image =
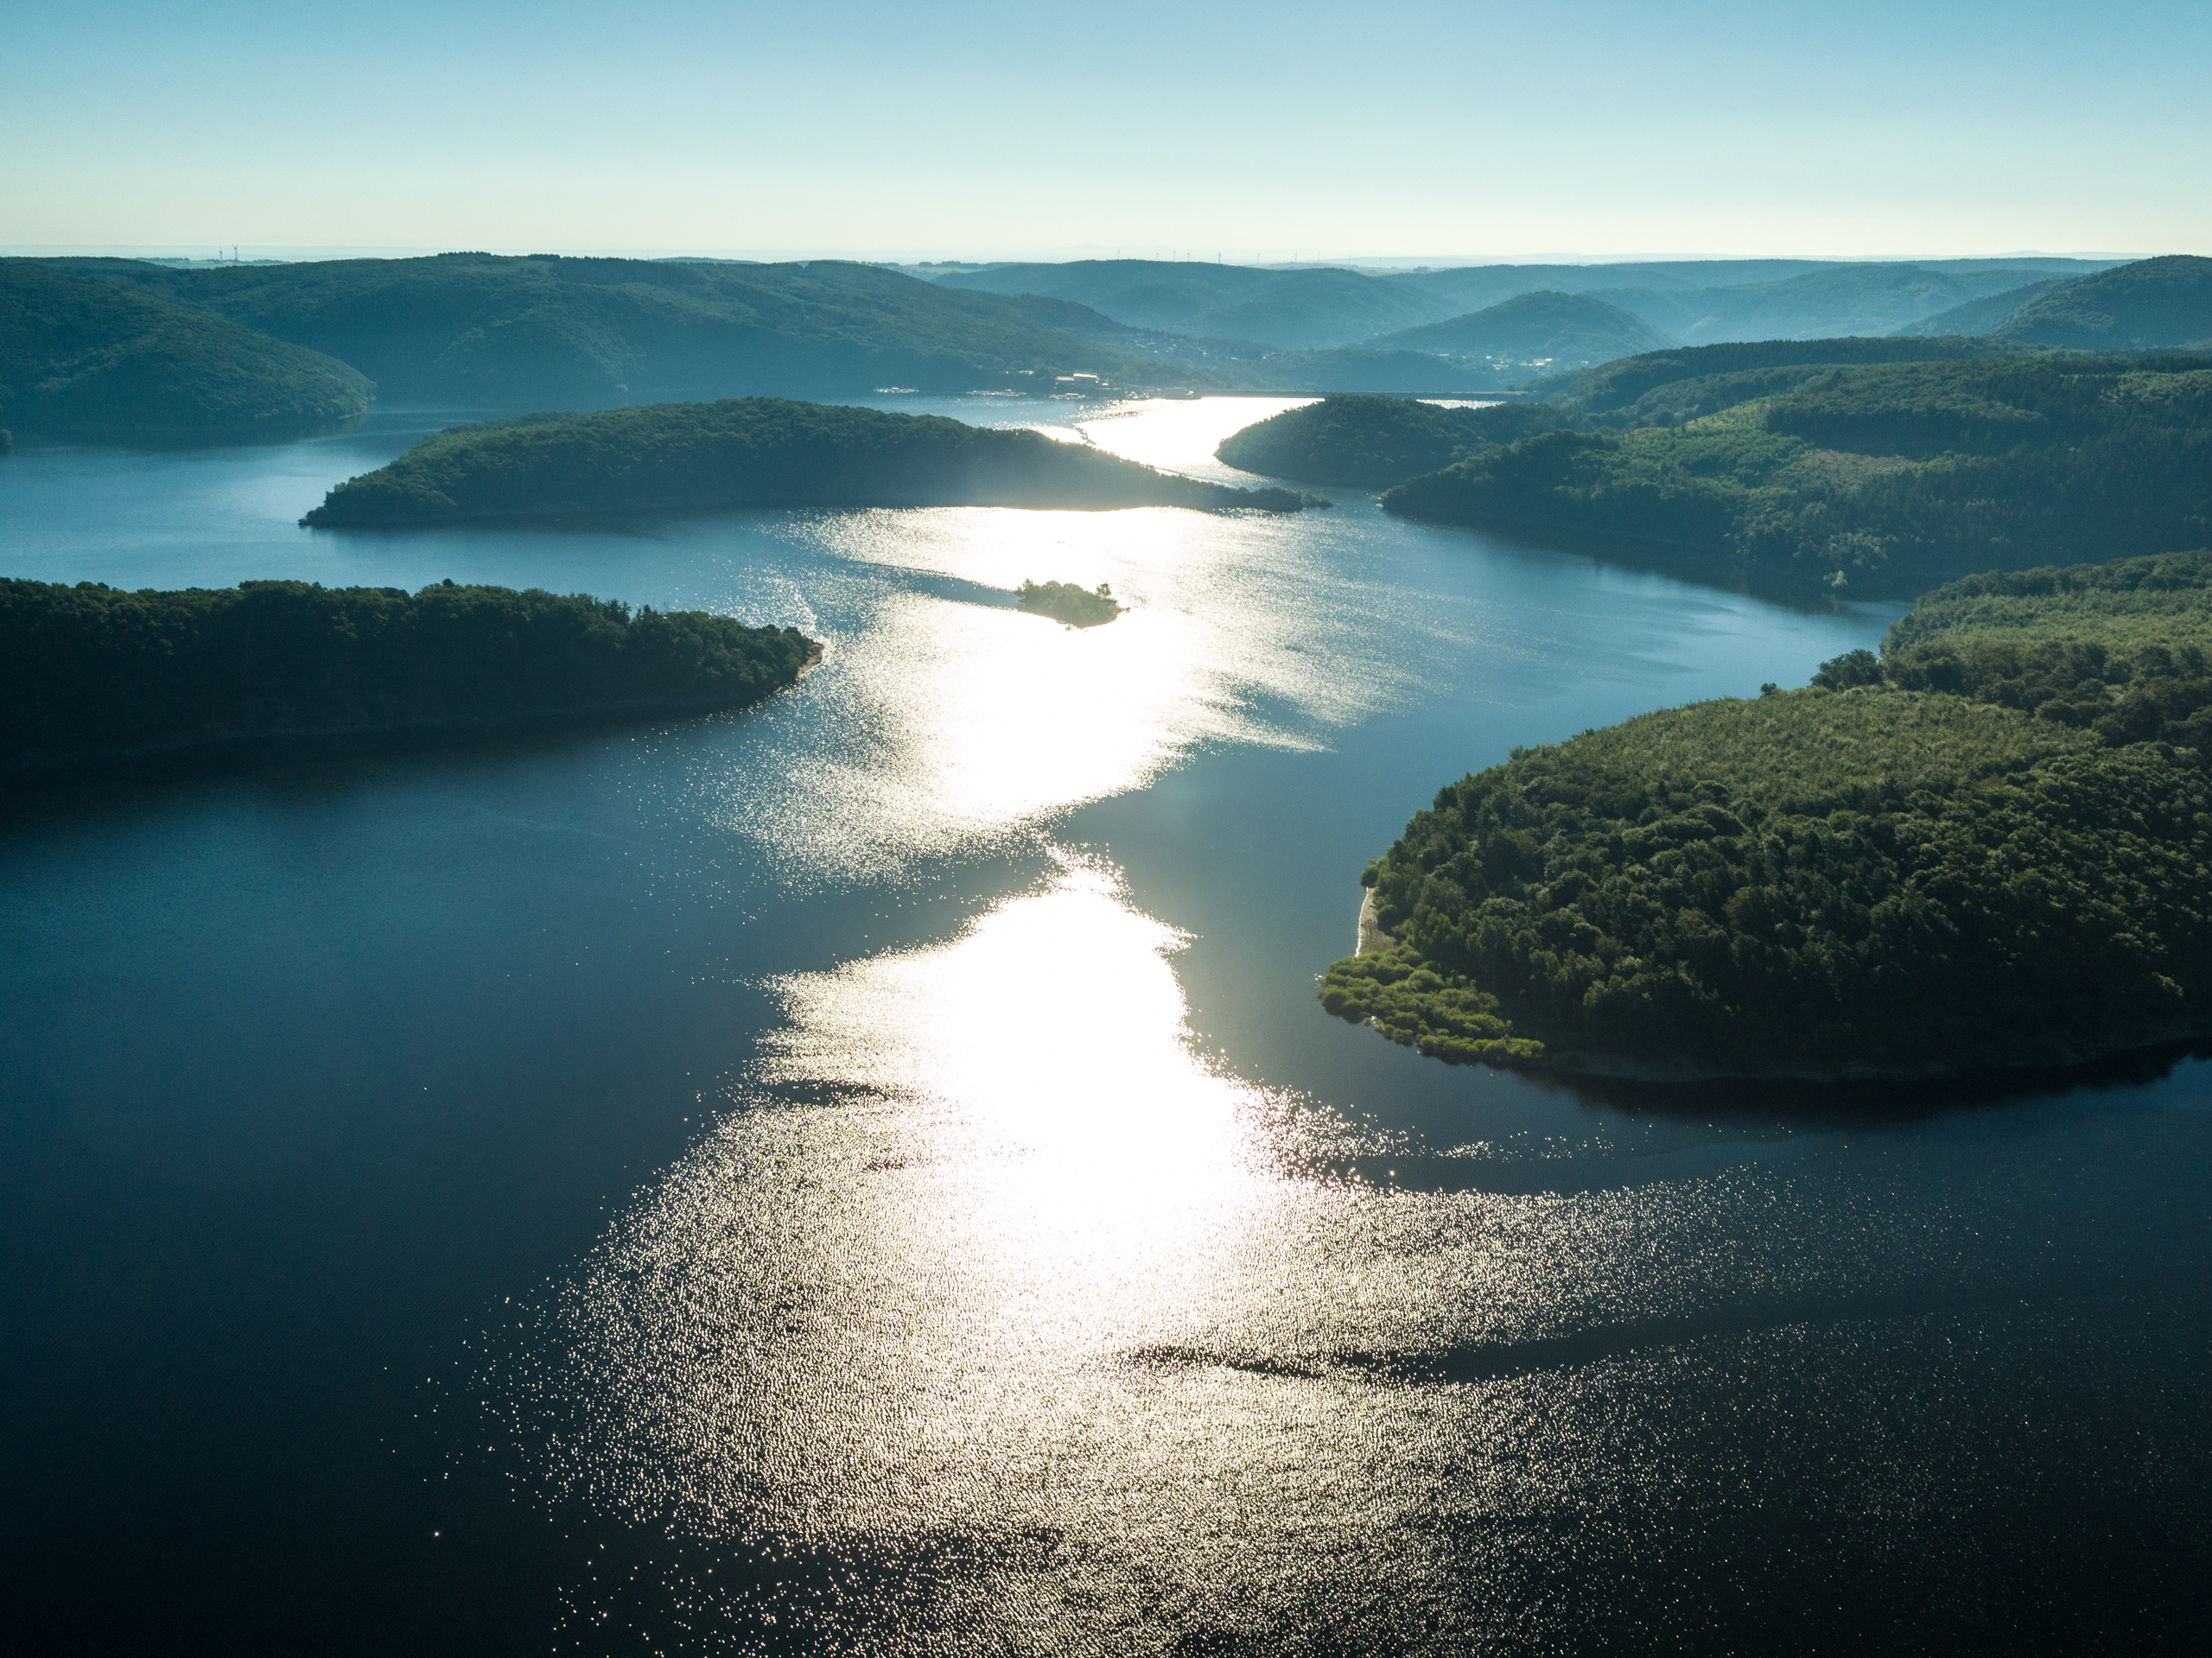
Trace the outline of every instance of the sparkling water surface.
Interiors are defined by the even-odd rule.
[[[1295,518],[1176,511],[743,511],[606,528],[310,533],[294,522],[327,488],[456,416],[396,408],[355,432],[293,445],[157,454],[26,448],[0,465],[5,574],[133,586],[486,581],[723,611],[824,638],[824,665],[765,707],[701,720],[10,802],[0,831],[0,1166],[11,1455],[7,1575],[37,1650],[1124,1653],[2084,1648],[2190,1634],[2208,1539],[2206,1070],[2171,1057],[2011,1089],[1842,1094],[1786,1087],[1582,1091],[1433,1063],[1321,1013],[1313,976],[1351,946],[1360,866],[1462,772],[1646,708],[1803,681],[1820,659],[1877,640],[1897,607],[1812,612],[1382,515],[1363,492]],[[1224,398],[1108,406],[889,397],[880,405],[1029,427],[1211,479],[1219,438],[1288,402]],[[1012,608],[1022,579],[1109,581],[1131,611],[1104,629],[1069,631]]]

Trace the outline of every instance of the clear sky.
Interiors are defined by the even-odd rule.
[[[764,5],[681,0],[406,0],[336,5],[320,0],[0,0],[0,247],[66,247],[683,251],[918,258],[1183,254],[1248,262],[1322,256],[1981,255],[2024,251],[2212,254],[2212,8],[2207,0],[1811,4],[1689,3],[1135,0],[1077,5],[823,0]]]

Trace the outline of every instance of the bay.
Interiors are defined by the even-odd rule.
[[[1177,512],[750,511],[605,527],[310,533],[294,522],[327,489],[463,411],[389,409],[357,431],[296,445],[163,453],[25,448],[0,465],[5,574],[132,586],[486,581],[723,611],[823,638],[824,666],[766,707],[708,719],[9,801],[0,829],[0,1249],[11,1483],[4,1568],[33,1649],[1225,1652],[1944,1646],[2006,1652],[2146,1642],[2190,1627],[2206,1517],[2206,1070],[2172,1057],[2011,1090],[1841,1094],[1785,1087],[1589,1092],[1437,1064],[1321,1013],[1313,978],[1351,944],[1358,871],[1446,780],[1643,708],[1802,682],[1821,659],[1877,640],[1896,607],[1810,612],[1478,535],[1396,523],[1360,495],[1296,518]],[[892,397],[880,406],[1028,426],[1211,478],[1219,438],[1286,403],[1241,398],[1122,405]],[[1077,633],[1012,609],[1020,580],[1110,581],[1129,614]]]

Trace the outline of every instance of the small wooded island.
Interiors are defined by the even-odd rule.
[[[791,629],[753,626],[703,612],[664,613],[588,597],[446,582],[413,594],[381,587],[332,589],[296,581],[252,581],[236,588],[125,592],[92,582],[72,587],[0,578],[0,772],[15,773],[370,734],[454,731],[610,716],[696,711],[753,702],[791,683],[821,655],[821,645]]]
[[[1073,627],[1090,627],[1111,622],[1118,617],[1123,608],[1114,597],[1109,584],[1102,583],[1094,590],[1086,590],[1075,584],[1050,581],[1041,584],[1026,579],[1017,592],[1017,607],[1023,611],[1048,617]]]
[[[527,416],[453,429],[423,440],[390,465],[340,485],[300,522],[314,527],[415,525],[486,520],[764,506],[906,507],[959,505],[1107,510],[1146,505],[1292,511],[1326,501],[1286,488],[1238,489],[1173,475],[1080,444],[1058,442],[1032,431],[982,429],[941,416],[893,414],[861,408],[760,397]]]
[[[1811,688],[1664,710],[1512,758],[1446,787],[1364,876],[1387,946],[1335,963],[1319,991],[1327,1009],[1446,1060],[1626,1075],[1933,1075],[2000,1067],[2060,1065],[2212,1029],[2212,553],[1975,576],[1928,594],[1883,643],[1827,664]]]

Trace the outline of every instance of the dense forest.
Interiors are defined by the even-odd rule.
[[[92,582],[70,586],[0,579],[0,768],[14,770],[263,739],[541,720],[636,710],[690,709],[751,702],[793,681],[821,648],[791,629],[757,628],[702,612],[662,613],[582,596],[444,583],[411,595],[398,588],[328,588],[293,581],[251,581],[238,588],[125,592]]]
[[[1953,360],[1749,367],[1639,387],[1633,359],[1595,373],[1624,371],[1584,426],[1623,416],[1646,422],[1624,429],[1545,432],[1410,480],[1384,494],[1385,510],[1425,519],[1670,547],[1694,563],[1794,586],[1878,595],[1910,592],[1965,570],[2062,558],[2091,548],[2119,555],[2165,551],[2212,542],[2212,358],[1984,355]],[[1900,340],[1852,343],[1900,348],[1944,343]]]
[[[985,429],[943,417],[895,415],[860,408],[757,398],[615,410],[585,415],[542,415],[454,429],[423,440],[388,466],[338,486],[302,522],[320,527],[440,523],[476,519],[688,510],[747,505],[902,506],[973,505],[1094,509],[1149,505],[1296,511],[1321,499],[1281,489],[1240,490],[1170,475],[1082,445],[1058,442],[1031,431]]]
[[[1086,590],[1077,585],[1053,581],[1039,584],[1026,579],[1017,592],[1017,607],[1025,612],[1045,616],[1074,627],[1090,627],[1116,620],[1123,608],[1114,597],[1109,584],[1102,583],[1094,590]]]
[[[362,414],[374,390],[368,379],[343,362],[160,298],[36,261],[0,259],[0,425],[40,435],[175,441],[293,434]]]
[[[1561,424],[1565,417],[1548,405],[1502,403],[1478,409],[1452,408],[1408,398],[1336,393],[1243,429],[1218,445],[1215,456],[1225,464],[1257,474],[1307,481],[1383,487],[1450,465],[1472,453],[1505,445]]]
[[[1323,982],[1324,1006],[1446,1059],[1561,1067],[1902,1072],[2058,1064],[2212,1028],[2212,795],[2201,737],[2212,616],[2212,555],[1975,578],[1930,593],[1884,645],[1827,664],[1812,688],[1656,713],[1512,759],[1445,789],[1366,875],[1389,947],[1333,965]]]

